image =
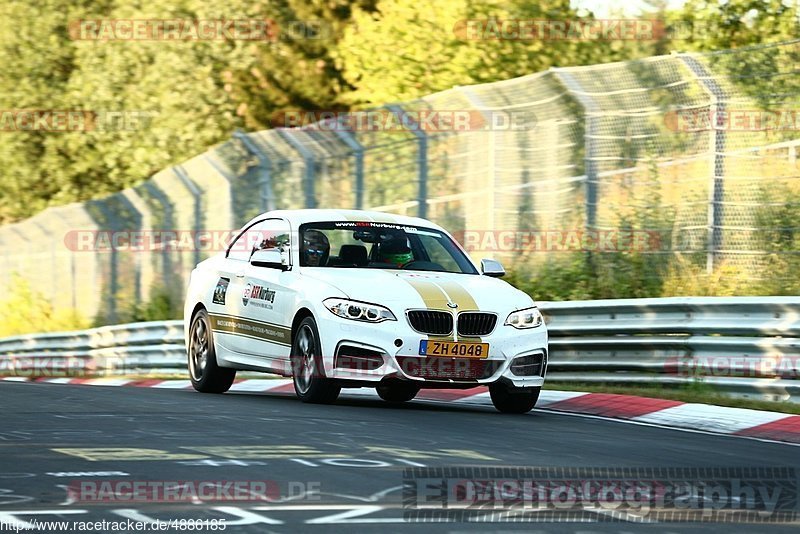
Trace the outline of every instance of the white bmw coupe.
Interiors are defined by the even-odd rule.
[[[342,387],[374,387],[381,398],[392,403],[412,400],[422,388],[469,388],[486,384],[494,406],[501,412],[524,413],[535,407],[547,368],[547,334],[543,319],[531,297],[499,279],[505,272],[498,262],[484,258],[478,266],[445,230],[427,220],[378,212],[341,210],[291,210],[268,212],[249,221],[226,250],[200,263],[191,274],[184,312],[189,374],[196,390],[221,394],[231,387],[237,370],[265,372],[292,377],[297,396],[305,402],[334,403]]]

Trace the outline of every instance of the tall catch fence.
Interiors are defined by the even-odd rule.
[[[662,277],[670,265],[701,277],[721,272],[761,280],[782,279],[796,285],[800,236],[800,186],[797,163],[800,124],[795,124],[800,81],[796,68],[800,41],[706,54],[675,54],[634,61],[582,67],[557,68],[508,81],[446,90],[414,101],[370,111],[385,120],[370,127],[353,127],[342,115],[311,126],[234,134],[231,139],[190,160],[164,170],[139,185],[101,199],[51,208],[25,221],[0,228],[0,294],[7,294],[16,272],[60,307],[73,307],[102,324],[124,320],[125,310],[160,290],[180,301],[193,265],[220,248],[220,237],[260,212],[275,208],[367,208],[426,217],[446,227],[477,256],[494,256],[519,272],[534,274],[549,264],[586,261],[592,269],[624,256],[645,258],[641,277]],[[419,118],[438,113],[469,116],[467,127],[429,127]],[[632,230],[645,236],[645,240],[619,241]],[[386,127],[393,117],[406,128]]]

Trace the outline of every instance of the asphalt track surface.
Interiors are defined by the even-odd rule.
[[[410,523],[403,520],[402,491],[404,469],[414,466],[724,467],[795,466],[800,458],[800,448],[796,446],[538,411],[523,416],[501,415],[490,408],[418,401],[396,407],[377,400],[344,396],[333,406],[303,404],[290,395],[256,393],[202,394],[189,390],[77,386],[52,384],[0,383],[3,413],[0,431],[0,523],[10,520],[122,521],[227,519],[225,532],[557,532],[752,532],[797,532],[797,525],[671,523],[649,524],[604,521],[585,523],[497,522]],[[109,503],[71,502],[65,487],[85,481],[275,481],[281,496],[281,502],[163,503]]]

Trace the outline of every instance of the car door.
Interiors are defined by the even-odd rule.
[[[268,367],[288,357],[291,340],[291,312],[293,297],[288,288],[288,282],[292,274],[280,268],[253,265],[248,260],[234,276],[233,288],[229,289],[237,319],[237,334],[232,341],[232,350],[263,359]],[[289,223],[282,219],[269,219],[259,223],[250,230],[254,235],[249,238],[256,243],[251,252],[271,249],[280,251],[288,266],[290,255],[290,230]]]
[[[226,257],[219,262],[216,283],[210,300],[207,305],[209,316],[215,336],[216,344],[223,349],[230,351],[236,346],[237,329],[234,320],[239,317],[240,309],[239,301],[242,289],[242,277],[248,264],[253,245],[248,242],[249,229],[241,233],[226,252]]]

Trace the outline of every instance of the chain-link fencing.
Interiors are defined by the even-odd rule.
[[[707,54],[679,54],[594,66],[560,68],[496,83],[451,89],[410,102],[347,115],[318,113],[315,124],[250,133],[236,132],[231,139],[186,162],[164,170],[139,185],[101,199],[51,208],[25,221],[0,228],[0,285],[7,294],[16,272],[59,307],[76,308],[99,323],[122,321],[130,307],[147,300],[157,291],[179,303],[193,265],[220,248],[225,234],[260,212],[275,208],[366,208],[426,217],[448,228],[476,257],[494,256],[525,277],[579,263],[587,277],[617,276],[643,280],[636,289],[584,296],[653,296],[691,290],[691,284],[666,289],[664,281],[681,273],[691,279],[735,277],[752,280],[760,289],[777,280],[769,292],[796,291],[800,229],[800,186],[797,163],[798,129],[797,110],[799,41]]]

